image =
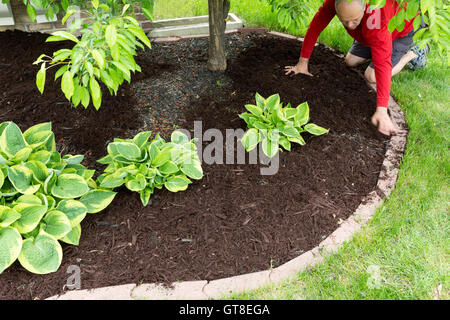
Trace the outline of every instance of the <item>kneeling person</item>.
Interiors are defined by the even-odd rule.
[[[412,47],[413,43],[412,38],[414,34],[413,25],[414,18],[410,20],[405,20],[405,27],[400,33],[396,30],[391,34],[387,27],[390,20],[400,9],[398,3],[394,0],[386,0],[386,5],[382,8],[372,10],[369,5],[363,0],[325,0],[311,22],[304,39],[299,61],[296,66],[286,66],[286,75],[291,73],[296,74],[301,73],[313,76],[308,70],[308,63],[318,37],[336,14],[346,30],[355,40],[345,60],[348,66],[353,67],[372,59],[371,63],[364,73],[367,81],[377,84],[377,108],[371,119],[372,124],[378,127],[379,131],[386,135],[395,134],[396,129],[387,112],[391,83],[391,77],[399,72],[408,64],[413,69],[422,68],[426,63],[426,55],[429,47],[419,50],[417,46]]]

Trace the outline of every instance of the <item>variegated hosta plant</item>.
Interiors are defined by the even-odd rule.
[[[0,274],[18,259],[21,265],[30,272],[40,274],[55,272],[60,266],[62,259],[62,249],[59,241],[76,245],[78,244],[81,232],[80,224],[87,214],[99,212],[109,205],[116,193],[109,190],[98,189],[92,177],[95,170],[89,170],[80,164],[83,159],[83,155],[60,155],[56,150],[55,139],[50,122],[36,125],[22,133],[19,127],[12,122],[2,122],[0,126]]]
[[[99,163],[108,164],[103,174],[98,177],[97,182],[103,188],[115,188],[125,184],[126,188],[140,194],[140,198],[144,206],[148,204],[150,197],[156,188],[161,190],[163,186],[172,192],[184,191],[192,181],[189,179],[199,179],[203,178],[203,172],[195,144],[195,139],[189,140],[187,136],[180,131],[174,131],[171,136],[171,141],[167,142],[158,135],[150,142],[151,131],[146,131],[138,134],[132,139],[116,139],[107,146],[108,155],[98,160]]]
[[[305,145],[305,141],[301,135],[305,131],[317,136],[327,133],[329,130],[312,123],[308,123],[310,119],[309,114],[309,107],[306,101],[295,108],[291,107],[290,103],[284,107],[280,102],[280,96],[277,94],[271,96],[266,99],[256,92],[256,105],[249,104],[244,107],[250,112],[245,112],[239,115],[247,124],[249,129],[242,138],[241,141],[246,151],[252,151],[261,141],[263,152],[270,158],[274,157],[280,148],[280,146],[289,151],[291,150],[291,143],[297,143],[301,145]]]

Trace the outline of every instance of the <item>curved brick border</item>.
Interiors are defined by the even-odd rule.
[[[158,284],[130,284],[86,290],[69,291],[65,294],[48,298],[48,300],[122,300],[145,299],[153,300],[176,299],[192,300],[217,299],[232,294],[255,289],[270,284],[277,284],[284,280],[294,276],[298,273],[314,266],[323,260],[326,255],[334,253],[372,218],[376,210],[383,203],[383,198],[389,196],[395,185],[400,164],[406,144],[407,136],[407,128],[403,113],[397,104],[391,96],[389,103],[390,116],[399,128],[399,133],[390,139],[378,181],[377,189],[364,197],[361,204],[351,216],[340,225],[340,227],[313,249],[301,255],[274,269],[227,278],[210,281],[190,281],[173,283],[171,289]],[[294,36],[275,32],[267,32],[270,34],[291,39],[303,40]],[[160,38],[156,41],[176,41],[180,39],[193,37]],[[337,56],[344,57],[330,48]],[[373,84],[372,89],[377,90]],[[257,31],[253,29],[249,31]]]

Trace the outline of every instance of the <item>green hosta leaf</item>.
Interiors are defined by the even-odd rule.
[[[84,157],[84,155],[64,155],[61,159],[69,165],[72,165],[79,164],[83,161]]]
[[[291,151],[291,144],[289,140],[284,136],[280,136],[279,143],[285,150],[290,151]]]
[[[39,223],[47,211],[47,206],[43,205],[32,204],[22,203],[18,203],[13,209],[18,212],[22,216],[11,225],[15,228],[22,234],[24,234],[33,231]]]
[[[166,150],[160,151],[156,156],[152,162],[152,166],[155,167],[159,167],[161,166],[171,159],[171,155],[170,150]]]
[[[35,195],[22,195],[15,201],[18,203],[22,203],[36,205],[47,205],[46,203],[41,200],[41,198]]]
[[[203,176],[203,171],[200,162],[195,161],[194,163],[188,164],[182,164],[181,166],[181,170],[184,174],[190,178],[198,180],[202,178]]]
[[[40,233],[36,238],[23,240],[22,249],[18,258],[18,259],[22,266],[29,271],[36,274],[48,274],[57,271],[62,261],[62,250],[61,246],[55,238],[45,233]]]
[[[12,157],[20,151],[28,146],[24,138],[20,129],[17,125],[12,122],[7,122],[0,137],[0,147],[1,151],[7,155],[8,157]]]
[[[32,181],[32,176],[33,174],[31,170],[26,167],[22,165],[17,165],[7,168],[8,175],[8,179],[19,192],[23,194],[33,194],[39,189],[40,185],[31,185]]]
[[[177,165],[179,165],[183,163],[191,163],[196,160],[198,160],[198,156],[195,150],[181,149],[173,149],[170,151],[172,156],[171,157],[172,161]]]
[[[139,192],[141,201],[143,205],[143,206],[147,206],[150,198],[153,192],[153,190],[147,187],[145,189]]]
[[[87,209],[85,205],[81,202],[76,200],[61,200],[56,207],[56,210],[62,212],[66,215],[70,222],[70,225],[72,228],[81,223],[81,222],[85,217],[87,213]]]
[[[56,176],[54,172],[55,171],[51,171],[50,170],[49,175],[45,181],[44,182],[44,192],[47,193],[51,193],[51,189],[52,190],[54,185],[56,181]]]
[[[123,165],[129,165],[136,161],[137,160],[130,160],[123,157],[119,155],[119,156],[114,157],[114,161],[118,163],[121,163]]]
[[[116,192],[104,190],[91,190],[83,196],[80,200],[86,207],[88,213],[96,213],[104,209],[111,203],[115,196]]]
[[[288,140],[291,142],[297,143],[303,146],[304,145],[306,144],[303,138],[300,136],[301,137],[297,138],[288,137]]]
[[[241,140],[241,142],[246,150],[246,151],[250,151],[256,147],[260,141],[261,137],[259,131],[256,129],[252,128],[247,131],[244,135]]]
[[[265,102],[265,100],[260,94],[256,93],[255,95],[255,99],[257,103],[257,106],[261,108],[264,108]]]
[[[61,174],[76,174],[77,170],[74,168],[64,168],[61,172]]]
[[[53,142],[49,140],[55,139],[54,138],[54,134],[50,131],[45,131],[43,132],[39,132],[32,136],[27,139],[26,139],[28,144],[29,143],[31,148],[35,149],[35,150],[39,149],[43,149],[41,148],[43,145],[44,149],[50,150],[52,146],[48,144]]]
[[[188,186],[191,182],[189,179],[184,176],[179,175],[181,176],[176,176],[168,178],[164,185],[169,191],[174,192],[182,191],[186,190]]]
[[[304,129],[308,132],[314,135],[322,135],[329,132],[329,130],[319,126],[315,124],[310,123],[310,124],[305,125]]]
[[[63,212],[55,210],[50,211],[44,216],[43,221],[46,225],[42,228],[46,233],[52,236],[56,239],[59,239],[63,237],[72,230],[71,223],[69,219]]]
[[[100,187],[105,188],[110,188],[112,189],[121,186],[124,182],[124,178],[122,177],[118,177],[114,174],[109,174],[111,175],[105,175],[100,184]]]
[[[286,126],[280,130],[281,133],[288,137],[292,137],[297,138],[301,135],[300,134],[296,128],[291,126]]]
[[[51,122],[44,122],[46,123],[41,123],[28,128],[23,134],[24,138],[27,142],[29,144],[35,144],[42,141],[43,140],[41,136],[38,134],[43,133],[51,133],[52,129]]]
[[[55,137],[53,133],[52,134],[49,139],[45,142],[45,150],[52,152],[56,152],[56,148]]]
[[[126,159],[131,160],[136,160],[141,157],[141,151],[138,146],[134,143],[130,142],[114,142],[109,144],[110,148],[110,149],[113,153],[111,154],[119,154]]]
[[[0,151],[0,165],[5,165],[7,166],[12,164],[12,161],[5,159],[8,158],[6,155],[3,156]]]
[[[145,144],[148,140],[150,137],[152,132],[150,131],[139,132],[133,139],[133,142],[137,145],[139,149],[143,148]]]
[[[251,123],[251,127],[258,129],[265,130],[269,129],[272,127],[268,124],[263,122],[257,121],[252,121]]]
[[[295,126],[300,127],[308,123],[309,119],[309,107],[307,102],[301,104],[295,109],[297,109],[297,113],[294,118]]]
[[[275,112],[279,121],[286,122],[288,120],[285,115],[285,114],[282,109],[278,106],[277,108],[276,106]]]
[[[286,118],[289,119],[294,118],[298,111],[296,108],[285,108],[284,111]]]
[[[13,228],[8,227],[6,228],[0,228],[0,274],[10,266],[14,263],[14,261],[18,258],[22,248],[22,238],[18,231]]]
[[[59,240],[66,243],[74,245],[79,245],[79,240],[81,236],[81,226],[76,224],[68,234]]]
[[[81,177],[75,174],[62,174],[57,178],[56,182],[51,191],[52,195],[59,198],[66,199],[76,198],[81,196],[85,194],[90,190],[85,180]]]
[[[33,177],[38,181],[43,184],[49,175],[48,170],[44,163],[37,161],[31,160],[26,163],[26,167],[31,170]]]
[[[5,206],[0,205],[0,230],[7,227],[13,223],[21,217],[21,215],[16,211],[15,210]]]
[[[179,169],[177,165],[172,161],[168,161],[163,165],[158,168],[158,169],[162,174],[167,175],[175,173],[179,171]]]
[[[0,190],[3,185],[5,180],[5,176],[2,170],[0,168]]]
[[[277,94],[276,94],[269,97],[265,100],[265,110],[266,110],[270,113],[271,113],[278,107],[279,107],[280,100],[280,96]]]
[[[126,182],[126,186],[129,190],[134,191],[139,191],[143,190],[146,186],[146,181],[145,176],[144,176],[141,174],[137,174],[133,179]]]
[[[9,181],[10,180],[5,180],[1,190],[0,191],[0,197],[10,197],[19,194],[18,192],[12,185]]]
[[[25,162],[33,151],[32,148],[28,147],[22,149],[15,154],[11,160],[11,161],[16,163]]]
[[[268,130],[267,131],[267,137],[273,142],[277,142],[279,140],[280,134],[279,130],[277,129],[270,129]]]
[[[248,125],[250,124],[252,120],[257,120],[257,118],[253,115],[250,113],[245,112],[238,115],[238,116],[245,121]]]
[[[189,141],[189,139],[183,132],[179,131],[174,131],[171,135],[171,140],[172,142],[177,144],[181,144],[185,143]]]
[[[88,185],[91,189],[97,189],[98,187],[97,182],[95,181],[91,178],[90,177],[87,181]]]
[[[255,105],[248,104],[244,106],[250,113],[258,117],[260,117],[263,113],[263,109]]]
[[[278,142],[272,141],[266,137],[262,142],[262,149],[265,154],[270,158],[271,158],[276,155],[279,149],[279,145]]]
[[[111,164],[113,160],[112,159],[111,155],[108,155],[96,161],[99,163],[104,164]]]
[[[56,203],[55,199],[51,196],[42,194],[43,193],[36,193],[37,196],[41,199],[41,203],[47,206],[48,207],[47,210],[51,210],[55,208],[56,204]]]

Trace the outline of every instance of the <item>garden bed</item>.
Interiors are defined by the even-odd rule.
[[[152,49],[140,54],[138,63],[144,71],[133,77],[131,85],[123,85],[116,98],[105,93],[100,110],[71,107],[49,73],[44,95],[40,95],[35,85],[36,67],[31,64],[41,53],[49,54],[67,44],[44,44],[46,36],[38,33],[4,32],[0,35],[0,54],[0,121],[14,121],[23,130],[37,123],[52,121],[59,152],[86,155],[83,164],[100,172],[104,167],[94,162],[106,154],[106,146],[115,137],[130,138],[139,131],[150,130],[167,138],[176,127],[194,130],[194,121],[202,121],[202,129],[217,128],[225,134],[226,129],[245,128],[245,123],[237,115],[245,111],[244,104],[254,103],[255,91],[264,96],[279,93],[282,101],[296,106],[305,101],[309,102],[312,122],[331,129],[327,135],[316,137],[305,135],[306,146],[295,146],[292,151],[280,153],[280,169],[275,176],[261,176],[259,165],[203,164],[204,178],[194,183],[185,192],[171,193],[166,190],[157,191],[147,207],[143,207],[137,194],[123,188],[108,208],[101,213],[90,215],[82,222],[82,234],[79,246],[63,245],[64,253],[61,267],[55,274],[33,275],[16,263],[0,275],[0,299],[42,299],[61,293],[69,275],[66,271],[71,264],[81,267],[81,289],[132,283],[146,283],[217,279],[276,267],[314,247],[335,230],[358,206],[364,196],[375,189],[386,149],[386,138],[379,135],[369,122],[376,103],[376,94],[355,71],[345,66],[343,60],[321,45],[317,46],[311,59],[310,70],[315,76],[284,76],[284,66],[295,64],[300,52],[301,42],[258,33],[234,33],[226,36],[228,67],[226,73],[212,73],[206,69],[208,38],[185,39],[176,42],[154,43]]]

